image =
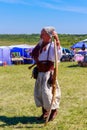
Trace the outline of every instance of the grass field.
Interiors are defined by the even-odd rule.
[[[31,78],[31,71],[33,70],[28,70],[28,65],[18,65],[6,66],[0,67],[0,130],[87,130],[87,67],[80,67],[74,62],[60,62],[59,67],[58,78],[62,93],[61,101],[60,106],[59,112],[57,118],[53,121],[48,123],[47,126],[44,126],[44,122],[38,121],[36,119],[37,116],[40,116],[41,112],[41,108],[36,108],[33,95],[34,85],[35,80]]]

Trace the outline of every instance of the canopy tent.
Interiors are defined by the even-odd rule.
[[[34,60],[32,59],[30,54],[35,46],[33,45],[29,45],[23,44],[25,45],[18,45],[4,46],[0,46],[0,66],[4,65],[5,62],[7,65],[11,65],[12,64],[12,60],[13,56],[18,57],[23,57],[23,63],[28,64],[34,63]]]
[[[71,46],[71,48],[82,48],[84,44],[85,48],[87,48],[87,43],[85,41],[81,41],[79,42],[78,42]]]
[[[11,65],[11,61],[10,52],[10,48],[6,46],[1,46],[0,49],[0,65],[3,65],[5,62],[7,65]]]
[[[31,57],[31,55],[30,54],[35,46],[33,45],[29,45],[23,44],[25,45],[19,45],[9,46],[10,48],[11,54],[11,58],[13,54],[14,55],[18,57],[23,57],[24,61],[22,61],[26,64],[33,63],[34,61]]]
[[[34,45],[29,45],[23,44],[25,45],[16,45],[12,46],[14,45],[10,46],[8,47],[10,47],[10,51],[13,52],[19,52],[20,57],[21,56],[29,56],[29,55],[32,51],[34,47]],[[27,52],[27,55],[26,54]]]
[[[85,39],[81,41],[87,42],[87,39]]]

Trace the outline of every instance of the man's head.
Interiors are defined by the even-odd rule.
[[[48,27],[45,27],[41,30],[45,30],[47,34],[51,37],[52,37],[52,34],[54,30],[55,32],[55,28],[51,26],[46,26]]]
[[[55,28],[50,26],[42,28],[40,38],[41,36],[41,40],[42,38],[44,42],[49,42],[51,40],[53,31],[55,31]]]
[[[85,44],[83,44],[81,49],[84,50],[85,50]]]

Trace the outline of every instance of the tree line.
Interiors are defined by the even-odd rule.
[[[5,46],[17,44],[26,44],[33,45],[37,44],[40,39],[40,34],[0,34],[0,46],[4,45]],[[87,34],[58,34],[61,44],[61,46],[65,47],[70,48],[70,46],[71,46],[75,43],[85,39],[87,39]]]

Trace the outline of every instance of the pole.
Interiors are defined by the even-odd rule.
[[[28,69],[30,69],[36,65],[36,63],[34,63],[34,64],[28,67]]]
[[[56,83],[58,71],[58,53],[56,44],[56,40],[54,38],[54,43],[55,57],[55,66],[53,78],[52,91],[52,99],[49,112],[48,117],[46,119],[45,126],[46,126],[49,120],[49,118],[50,116],[53,103],[55,101],[56,87]]]

